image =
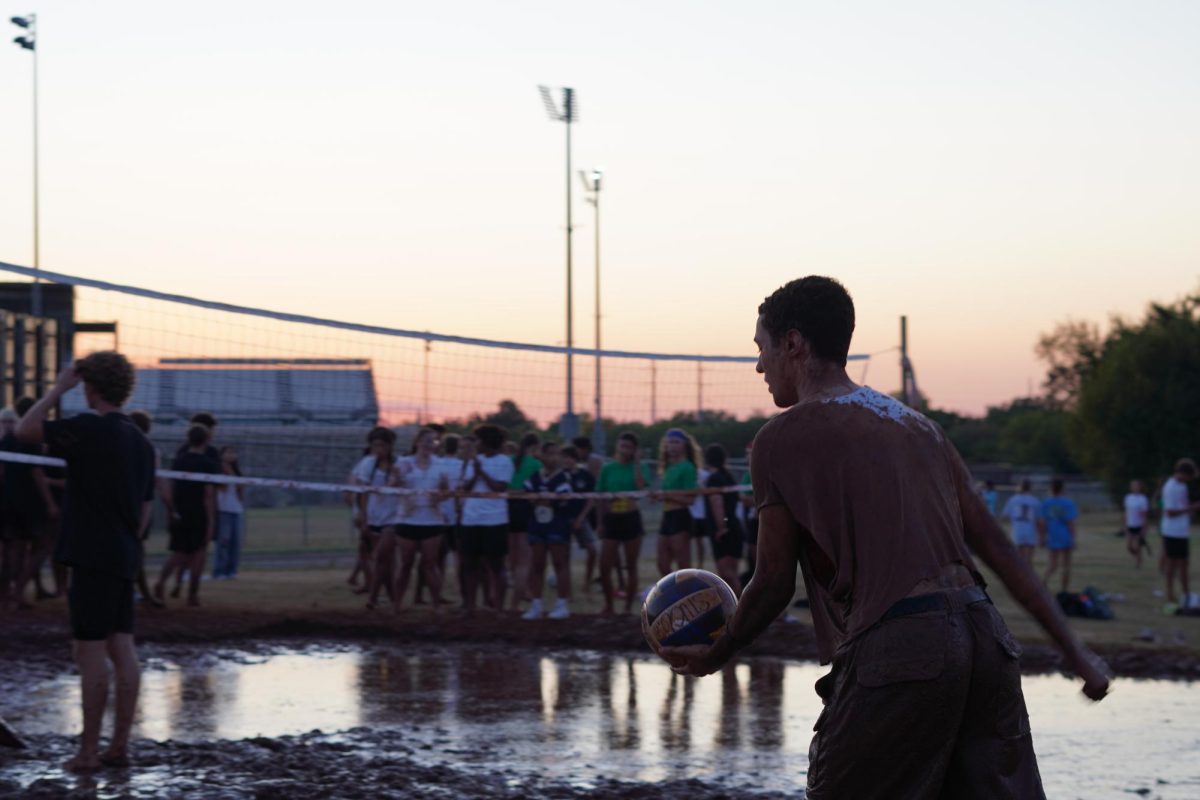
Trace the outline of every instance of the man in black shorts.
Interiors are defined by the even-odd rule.
[[[151,444],[120,409],[132,392],[136,375],[130,363],[119,353],[109,351],[94,353],[63,370],[51,391],[34,405],[16,427],[17,438],[27,443],[49,443],[62,453],[67,463],[66,487],[56,559],[72,568],[68,599],[74,654],[81,675],[83,728],[79,752],[64,766],[72,771],[92,771],[102,766],[128,766],[127,746],[137,701],[141,675],[133,640],[133,594],[139,554],[138,535],[148,521],[154,490],[154,454]],[[88,406],[96,412],[58,421],[46,421],[47,414],[56,407],[64,394],[82,381]],[[112,662],[116,678],[116,709],[113,734],[106,752],[99,754],[100,729],[107,697],[108,661]]]

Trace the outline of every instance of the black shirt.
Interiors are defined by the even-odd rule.
[[[45,504],[34,479],[35,465],[13,462],[4,462],[3,495],[3,506],[6,512],[24,519],[43,516],[45,510]],[[43,455],[42,449],[38,444],[19,442],[11,432],[0,439],[0,451],[10,452],[38,456]]]
[[[205,503],[206,488],[211,484],[198,481],[174,480],[172,486],[172,497],[175,513],[185,520],[199,524],[207,522],[207,509]],[[170,468],[175,471],[213,474],[220,474],[221,470],[207,452],[199,453],[185,451],[176,455]]]
[[[206,446],[203,456],[208,459],[216,466],[218,475],[222,470],[222,464],[220,452],[215,446],[210,444]],[[190,446],[185,442],[176,450],[176,457],[182,456],[190,452]],[[196,472],[201,470],[192,470]]]
[[[114,412],[102,415],[87,413],[63,420],[44,422],[43,433],[45,441],[60,452],[67,462],[67,474],[56,560],[78,569],[109,573],[128,580],[136,578],[139,558],[138,531],[143,503],[153,499],[155,467],[153,448],[148,440],[125,414]]]
[[[739,502],[739,494],[735,492],[725,492],[720,495],[723,506],[724,514],[728,527],[733,528],[741,524],[737,516],[737,509]],[[728,470],[718,470],[709,475],[705,483],[706,488],[722,488],[736,486],[737,482]],[[715,522],[711,504],[711,495],[705,495],[705,514],[710,521]]]

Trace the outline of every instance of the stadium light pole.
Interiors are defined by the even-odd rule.
[[[594,208],[594,312],[595,367],[594,421],[591,439],[594,452],[604,455],[606,447],[605,436],[602,420],[602,374],[600,350],[601,346],[600,219],[600,194],[603,170],[599,168],[593,168],[590,172],[580,171],[579,175],[585,187],[586,199]]]
[[[43,312],[40,280],[37,272],[40,268],[39,237],[39,166],[38,143],[38,96],[36,30],[36,14],[30,13],[23,17],[16,16],[9,18],[12,24],[27,31],[22,35],[15,37],[12,41],[18,46],[33,53],[33,68],[32,72],[33,84],[33,267],[35,272],[31,294],[31,316],[41,317]]]
[[[574,89],[566,87],[561,88],[562,96],[561,109],[553,97],[550,87],[539,85],[539,90],[547,113],[552,121],[565,123],[566,135],[566,348],[566,411],[560,423],[560,435],[566,439],[578,435],[578,419],[574,413],[573,382],[573,284],[572,239],[573,228],[572,213],[571,127],[577,120],[577,113]]]

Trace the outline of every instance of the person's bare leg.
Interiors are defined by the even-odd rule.
[[[1166,601],[1173,603],[1178,601],[1174,591],[1174,582],[1177,560],[1169,557],[1166,561],[1165,575],[1166,579]]]
[[[592,584],[596,574],[598,555],[595,543],[589,543],[584,548],[586,553],[585,570],[585,580],[584,585],[585,593],[590,593]]]
[[[735,595],[740,597],[742,590],[737,570],[738,560],[731,557],[724,557],[717,560],[716,565],[718,574],[730,587],[733,591]]]
[[[16,543],[13,565],[13,601],[16,608],[21,609],[32,609],[32,604],[25,599],[25,587],[31,577],[29,571],[31,559],[30,546],[28,542],[20,541]]]
[[[442,567],[442,538],[438,536],[427,539],[419,543],[421,562],[420,569],[426,586],[429,590],[434,609],[436,610],[443,604],[442,593],[443,576]]]
[[[399,565],[393,567],[394,575],[393,605],[395,613],[400,613],[416,557],[417,542],[399,537],[395,552],[394,561]]]
[[[545,573],[547,561],[547,546],[541,542],[530,545],[531,561],[528,582],[528,592],[530,600],[540,600],[543,594]]]
[[[617,561],[618,542],[610,539],[603,539],[601,545],[599,571],[601,586],[604,597],[604,605],[602,613],[606,615],[614,614],[614,590],[612,578],[613,568]]]
[[[695,564],[697,568],[703,569],[705,553],[705,537],[695,537],[693,541],[695,545]],[[698,520],[693,524],[700,524]]]
[[[482,566],[479,556],[473,555],[463,555],[463,548],[460,542],[460,572],[462,583],[462,603],[464,610],[473,611],[476,605],[476,599],[481,578]]]
[[[1066,593],[1069,589],[1072,550],[1064,550],[1062,554],[1063,565],[1062,584],[1062,591]]]
[[[191,555],[188,560],[189,577],[187,605],[192,606],[199,606],[199,589],[207,554],[207,546],[201,548]]]
[[[1059,551],[1055,550],[1050,550],[1049,553],[1050,560],[1043,580],[1046,586],[1050,587],[1051,577],[1054,575],[1058,568],[1059,556]]]
[[[390,561],[394,556],[395,548],[394,535],[389,528],[385,528],[377,537],[374,550],[370,560],[369,585],[367,608],[372,610],[377,605],[380,591],[385,582],[389,581],[391,576]],[[393,594],[389,586],[388,595]]]
[[[569,543],[565,544],[553,544],[549,546],[550,555],[556,578],[556,589],[559,598],[570,601],[571,597],[571,580],[569,566]]]
[[[78,753],[63,766],[66,770],[77,772],[93,771],[99,768],[99,740],[102,720],[107,698],[108,678],[108,664],[105,641],[84,641],[74,640],[73,653],[80,673],[83,726]]]
[[[484,561],[484,568],[487,582],[488,600],[490,606],[497,611],[503,611],[503,599],[507,590],[505,573],[504,558],[497,556],[485,556]]]
[[[511,567],[512,588],[511,609],[517,610],[521,602],[529,600],[531,596],[530,587],[531,549],[528,539],[528,534],[524,532],[509,532],[508,537],[508,545]]]
[[[129,738],[135,715],[140,685],[140,668],[132,634],[118,633],[109,637],[107,644],[107,653],[114,666],[116,694],[114,725],[112,737],[104,755],[106,761],[116,762],[114,766],[127,764]]]
[[[1182,591],[1181,599],[1183,604],[1186,605],[1190,594],[1188,569],[1189,567],[1189,560],[1185,558],[1177,561],[1177,568],[1179,573]]]
[[[625,598],[625,614],[631,613],[632,603],[638,592],[638,563],[642,538],[639,537],[631,541],[624,542],[622,549],[624,553],[627,567],[627,584],[628,588]]]
[[[658,571],[661,576],[665,576],[671,572],[672,552],[670,542],[670,536],[660,533],[657,538],[656,557]],[[631,580],[629,584],[630,588],[628,592],[632,593],[637,591],[636,585]]]
[[[686,569],[690,568],[690,559],[689,534],[681,533],[670,538],[675,541],[669,542],[672,556],[677,564],[677,569]]]
[[[180,567],[183,557],[180,553],[171,552],[162,567],[159,578],[154,587],[154,595],[156,599],[162,602],[164,598],[164,589],[172,574]]]

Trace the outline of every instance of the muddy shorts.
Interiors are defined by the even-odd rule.
[[[103,641],[113,634],[120,633],[132,634],[134,620],[133,582],[111,574],[89,570],[73,569],[68,590],[68,607],[73,639],[80,641]]]
[[[809,750],[808,800],[894,798],[1014,798],[1044,800],[1020,681],[1019,648],[997,611],[980,588],[908,598],[897,603],[879,623],[837,651],[830,672],[815,685],[825,705],[817,721]]]

